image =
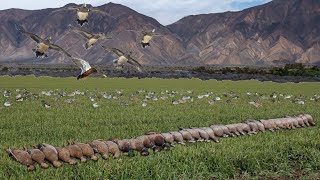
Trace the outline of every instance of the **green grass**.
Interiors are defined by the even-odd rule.
[[[83,81],[77,81],[73,78],[52,78],[46,77],[38,78],[27,76],[25,77],[0,77],[0,89],[1,93],[0,102],[0,179],[208,179],[212,178],[223,179],[255,179],[259,178],[292,179],[302,176],[302,179],[316,179],[320,177],[320,135],[319,126],[301,129],[262,133],[252,136],[248,136],[220,139],[221,143],[207,143],[201,142],[184,146],[177,146],[168,151],[146,157],[136,156],[131,158],[124,156],[115,160],[104,161],[100,158],[98,162],[89,162],[75,166],[64,165],[59,169],[51,168],[44,170],[37,166],[36,172],[27,172],[25,167],[12,160],[3,149],[8,146],[20,148],[24,145],[35,144],[44,142],[59,146],[66,145],[68,140],[84,142],[96,139],[109,139],[114,137],[125,138],[135,137],[149,131],[169,132],[179,127],[198,126],[208,126],[214,124],[224,124],[238,122],[249,118],[262,119],[281,117],[303,113],[310,113],[318,124],[320,116],[320,102],[308,100],[315,94],[320,94],[320,83],[293,83],[281,84],[269,82],[245,81],[203,81],[196,79],[164,80],[158,79],[100,79],[90,78]],[[130,101],[128,96],[140,89],[156,92],[157,96],[161,96],[160,91],[175,90],[187,95],[186,90],[193,90],[194,102],[190,102],[176,106],[171,104],[171,100],[182,96],[155,101],[149,100],[147,107],[141,107],[143,94],[136,95],[139,101]],[[62,97],[57,100],[62,106],[56,107],[53,97],[42,96],[21,102],[14,101],[17,88],[24,88],[33,93],[37,94],[44,90],[64,91],[69,93],[75,90],[87,91],[87,96],[75,96],[74,104],[65,104],[64,100],[71,97]],[[282,98],[274,103],[270,100],[246,95],[246,92],[259,92],[268,95],[274,92],[299,96],[304,94],[306,105],[301,105]],[[120,100],[113,99],[95,98],[101,107],[93,108],[88,95],[93,94],[97,95],[103,92],[115,95],[117,90],[123,90],[123,95]],[[223,92],[234,92],[241,97],[226,104],[227,98],[222,96]],[[206,102],[217,95],[223,99],[212,106]],[[257,109],[247,103],[252,100],[258,100],[263,106]],[[198,99],[196,95],[214,92],[210,98]],[[13,94],[9,99],[2,96],[3,90],[10,90]],[[41,99],[51,103],[52,107],[48,109],[41,106]],[[9,107],[2,106],[5,101],[13,102],[13,106]],[[120,101],[128,102],[130,106],[124,107],[119,105]]]

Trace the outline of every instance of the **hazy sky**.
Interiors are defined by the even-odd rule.
[[[185,16],[190,15],[209,13],[213,13],[229,11],[235,11],[244,9],[250,7],[263,4],[272,0],[113,0],[112,2],[124,5],[129,7],[133,9],[138,12],[154,18],[164,25],[168,25],[180,19]],[[12,8],[29,9],[33,9],[54,8],[61,7],[68,3],[73,3],[80,4],[84,3],[91,4],[97,6],[111,2],[107,0],[2,0],[0,10]]]

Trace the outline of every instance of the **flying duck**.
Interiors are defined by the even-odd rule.
[[[120,50],[116,48],[111,48],[104,46],[102,46],[104,49],[117,55],[118,57],[118,59],[116,59],[113,61],[116,66],[119,67],[123,68],[123,65],[126,63],[128,63],[136,67],[136,69],[140,72],[142,72],[142,68],[141,64],[131,57],[132,53],[133,52],[125,53]]]
[[[92,8],[87,7],[86,3],[85,3],[79,7],[67,7],[53,11],[53,13],[58,11],[65,10],[75,10],[77,13],[77,20],[76,20],[80,26],[82,26],[86,23],[88,23],[88,19],[87,19],[89,15],[89,12],[95,12],[100,13],[104,15],[108,15],[109,14],[96,8],[90,7]]]
[[[154,35],[158,35],[159,34],[154,34],[155,30],[154,28],[152,31],[142,31],[142,35],[143,35],[142,37],[141,44],[143,48],[147,48],[145,47],[150,46],[150,42],[152,38]]]
[[[81,35],[82,36],[87,39],[87,41],[84,46],[86,48],[84,49],[89,49],[99,40],[108,39],[112,39],[112,37],[110,36],[108,36],[102,33],[94,34],[91,33],[87,31],[79,29],[79,28],[74,27],[70,25],[69,24],[70,29],[74,32]]]
[[[94,73],[98,73],[97,69],[96,68],[92,68],[88,62],[82,59],[73,57],[71,59],[75,64],[76,65],[79,67],[80,67],[81,71],[80,75],[78,75],[77,80],[84,78],[88,76],[89,76]],[[103,77],[106,77],[106,75],[102,74]]]
[[[16,26],[17,30],[22,33],[28,36],[34,40],[37,44],[37,47],[34,49],[32,49],[35,54],[37,58],[44,58],[49,56],[45,53],[50,49],[55,50],[61,52],[62,52],[68,56],[71,57],[71,55],[64,50],[64,49],[59,46],[52,43],[52,38],[49,36],[44,39],[33,33],[25,31],[25,30]]]

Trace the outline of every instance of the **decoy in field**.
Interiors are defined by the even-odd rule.
[[[84,45],[85,49],[90,49],[98,40],[111,39],[113,38],[110,36],[108,36],[102,33],[94,34],[87,31],[83,30],[79,28],[74,27],[70,25],[69,24],[70,29],[74,32],[81,35],[82,36],[87,39],[87,41]]]
[[[7,98],[11,97],[11,92],[7,90],[6,89],[3,93],[3,96]]]
[[[155,29],[154,29],[150,31],[142,31],[142,35],[143,35],[142,37],[141,44],[143,48],[147,48],[145,47],[150,46],[150,42],[154,35],[155,36],[159,34],[155,34]]]
[[[81,69],[81,71],[80,75],[77,76],[77,80],[87,77],[94,73],[101,73],[95,68],[91,67],[89,63],[88,62],[84,60],[79,58],[71,57],[71,59],[75,64],[76,65]],[[106,75],[102,74],[103,77],[106,77]]]
[[[111,16],[109,14],[103,11],[98,9],[98,8],[91,7],[87,7],[86,3],[83,4],[83,5],[76,7],[67,7],[56,10],[51,13],[53,13],[64,10],[72,10],[77,12],[77,20],[76,20],[79,25],[82,26],[87,23],[88,23],[88,20],[89,12],[94,12],[109,16],[110,18]]]
[[[12,104],[9,102],[5,102],[4,105],[6,107],[10,107]]]
[[[25,31],[25,30],[20,27],[19,27],[16,25],[17,30],[22,33],[28,36],[32,39],[37,43],[37,47],[34,49],[32,49],[35,54],[37,58],[44,58],[49,56],[45,53],[50,49],[61,52],[63,53],[69,57],[71,57],[71,55],[62,48],[60,46],[53,44],[52,39],[50,36],[44,39],[33,33]]]
[[[41,101],[43,107],[48,108],[52,107],[51,106],[49,103],[44,100]]]
[[[128,63],[136,67],[136,69],[140,72],[142,72],[142,65],[137,61],[131,57],[132,53],[133,52],[126,53],[116,48],[112,48],[104,46],[102,46],[105,50],[113,53],[119,57],[112,62],[118,67],[123,68],[124,64],[127,63]]]

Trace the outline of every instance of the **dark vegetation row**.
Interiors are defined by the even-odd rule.
[[[204,80],[216,79],[217,80],[232,80],[236,81],[241,80],[249,80],[253,79],[261,81],[270,81],[283,83],[288,82],[316,82],[320,81],[320,67],[316,66],[308,66],[301,64],[288,64],[281,67],[234,67],[210,66],[188,67],[165,67],[145,66],[145,73],[140,73],[130,67],[126,67],[122,70],[116,69],[112,66],[101,65],[97,65],[100,71],[108,75],[108,77],[117,77],[132,78],[136,77],[141,78],[163,78],[167,79],[176,78],[198,78]],[[38,64],[34,65],[26,64],[16,65],[9,64],[5,65],[0,65],[0,75],[2,76],[6,75],[10,76],[23,75],[47,76],[56,77],[75,77],[80,73],[77,67],[70,65],[56,65]]]

